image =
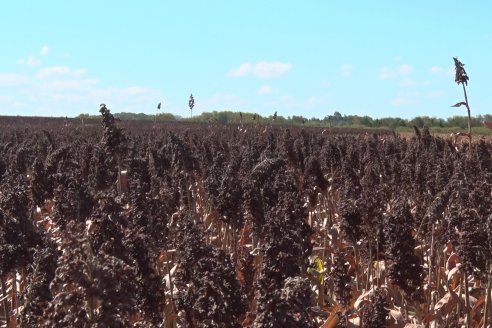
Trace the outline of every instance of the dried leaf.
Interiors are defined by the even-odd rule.
[[[338,306],[334,307],[330,315],[327,319],[320,327],[321,328],[332,328],[336,327],[339,322],[339,319],[337,313],[341,308],[341,306],[340,305],[336,305]]]
[[[363,303],[370,302],[368,301],[370,297],[374,292],[375,291],[371,288],[370,290],[360,295],[354,303],[354,308],[357,309],[360,307],[361,303]]]
[[[454,268],[459,264],[461,264],[461,260],[457,253],[452,253],[447,260],[446,265],[446,269],[449,270],[453,269]]]
[[[390,313],[389,313],[391,316],[396,322],[396,324],[400,325],[404,325],[405,323],[405,322],[404,318],[402,314],[399,310],[393,309],[389,309]]]
[[[173,276],[175,272],[178,265],[176,264],[164,278],[165,284],[166,284],[166,288],[169,289],[171,284],[170,277],[170,275]]]
[[[17,320],[15,316],[14,316],[12,318],[11,316],[9,323],[9,327],[7,328],[17,328],[18,326]]]
[[[466,106],[466,102],[459,102],[455,104],[449,107],[457,107]]]
[[[447,277],[447,283],[448,289],[454,289],[458,285],[461,275],[460,271],[461,264],[458,264],[458,265],[449,271]]]
[[[434,307],[434,311],[435,313],[439,313],[441,315],[447,315],[454,307],[457,303],[458,301],[458,297],[456,293],[452,292],[447,292],[444,297],[439,300]]]
[[[485,294],[484,294],[480,296],[480,297],[475,303],[472,308],[471,313],[471,315],[472,319],[476,315],[480,313],[480,310],[481,306],[485,304],[486,296]]]
[[[249,224],[245,224],[241,231],[240,235],[239,246],[242,247],[246,245],[251,243],[251,237],[250,239],[251,233],[251,225]]]

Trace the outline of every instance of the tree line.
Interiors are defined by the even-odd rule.
[[[344,115],[337,111],[320,119],[315,117],[308,118],[301,115],[285,116],[273,114],[269,116],[264,116],[254,113],[226,111],[212,111],[199,114],[192,117],[184,117],[168,113],[160,113],[156,115],[152,115],[141,113],[135,113],[125,112],[114,114],[122,120],[134,120],[164,122],[183,122],[233,124],[269,123],[287,125],[298,125],[317,126],[340,127],[384,128],[396,129],[401,128],[411,128],[415,126],[420,128],[425,126],[431,128],[456,128],[465,129],[468,125],[466,116],[453,116],[446,119],[426,116],[418,116],[411,119],[406,119],[397,117],[373,118],[369,116],[349,115]],[[472,127],[482,127],[486,121],[492,121],[492,115],[487,114],[485,115],[478,115],[471,118]],[[81,114],[76,118],[85,119],[97,119],[97,115]]]

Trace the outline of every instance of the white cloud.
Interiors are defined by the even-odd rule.
[[[73,75],[76,77],[80,77],[86,75],[87,71],[85,68],[80,68],[82,69],[78,69],[73,72]]]
[[[416,80],[408,78],[401,80],[398,84],[399,86],[404,87],[410,87],[415,86],[419,83]]]
[[[378,78],[381,80],[386,80],[394,78],[394,72],[390,69],[386,67],[383,67],[381,70]]]
[[[347,64],[343,64],[340,68],[341,73],[343,77],[351,77],[355,68],[353,65]]]
[[[247,75],[250,75],[254,69],[254,65],[250,63],[242,63],[238,68],[230,70],[229,73],[230,76],[239,77]]]
[[[37,78],[42,79],[52,78],[51,77],[59,75],[67,75],[71,73],[71,69],[67,66],[55,66],[51,67],[48,67],[40,69],[38,73],[34,76]]]
[[[284,95],[276,100],[270,101],[265,103],[265,106],[272,108],[278,108],[280,111],[285,110],[308,110],[321,105],[325,104],[325,99],[318,97],[313,96],[303,100],[298,100],[293,97],[289,95]],[[285,113],[280,115],[286,115]]]
[[[49,54],[50,50],[50,48],[46,45],[42,47],[40,51],[40,55],[43,56],[45,56]]]
[[[234,77],[253,76],[261,78],[271,78],[278,77],[287,73],[292,69],[292,64],[288,63],[276,62],[270,62],[262,61],[255,64],[247,62],[248,63],[243,63],[237,68],[230,70],[228,75]]]
[[[126,87],[121,89],[122,93],[128,96],[134,96],[147,95],[151,90],[151,89],[140,86],[129,86],[131,87]]]
[[[324,80],[320,82],[320,86],[324,88],[330,88],[334,85],[333,84],[332,82],[327,80]]]
[[[443,68],[442,68],[438,66],[432,66],[429,70],[430,73],[435,74],[439,74],[443,72],[444,71]]]
[[[431,74],[447,76],[453,76],[454,74],[454,70],[451,68],[446,69],[439,66],[432,66],[429,70],[429,71]]]
[[[319,97],[311,97],[307,99],[306,102],[305,102],[308,107],[311,107],[324,104],[325,102],[325,100],[323,98]]]
[[[244,110],[243,108],[247,106],[247,102],[245,100],[238,97],[236,95],[224,93],[217,93],[210,96],[201,98],[200,102],[200,106],[199,110],[205,111],[222,110]]]
[[[415,104],[415,100],[408,97],[402,96],[396,98],[390,103],[394,106],[400,107],[404,106],[407,106]]]
[[[42,63],[33,56],[31,55],[26,58],[21,58],[16,62],[21,65],[25,65],[31,67],[39,66]]]
[[[66,66],[54,66],[50,67],[46,67],[39,70],[35,77],[39,79],[48,79],[61,76],[75,77],[78,78],[85,76],[87,74],[87,70],[84,68],[73,70],[70,67]]]
[[[397,67],[397,73],[404,76],[410,74],[413,70],[414,69],[412,65],[406,64],[400,65],[402,66]]]
[[[272,87],[268,85],[264,85],[259,88],[258,93],[259,95],[263,95],[268,94],[272,92]]]
[[[445,96],[446,94],[445,92],[441,91],[433,91],[435,92],[430,92],[426,94],[426,97],[429,98],[441,98]]]
[[[239,98],[234,95],[230,94],[221,93],[217,93],[213,95],[210,98],[205,100],[205,104],[208,104],[214,106],[225,106],[233,104],[237,105],[242,102]]]
[[[110,103],[112,101],[120,103],[122,100],[131,98],[132,99],[138,99],[142,100],[145,99],[147,100],[154,99],[159,95],[159,91],[155,89],[139,86],[129,86],[131,87],[115,88],[117,87],[103,88],[96,88],[90,90],[90,95],[95,98],[99,99],[103,102]]]
[[[399,94],[398,94],[396,98],[391,101],[391,105],[398,107],[408,106],[417,104],[418,101],[422,96],[420,92],[403,92]]]
[[[381,80],[386,80],[404,77],[409,75],[413,72],[414,68],[412,65],[406,64],[404,64],[394,68],[383,67],[380,71],[380,73],[378,78]]]
[[[90,87],[96,86],[101,82],[97,79],[66,79],[64,80],[55,80],[43,83],[42,86],[47,89],[50,90],[62,91],[63,90],[84,90]]]
[[[14,73],[0,73],[0,87],[16,87],[25,85],[29,83],[30,81],[29,77],[27,76]]]
[[[0,95],[0,113],[3,108],[18,109],[17,114],[22,115],[62,116],[69,115],[77,115],[82,112],[92,112],[96,115],[100,103],[107,103],[114,112],[133,112],[142,111],[147,112],[154,111],[157,100],[163,98],[161,90],[154,89],[139,85],[132,85],[120,87],[107,87],[97,77],[91,76],[86,68],[72,68],[68,66],[40,67],[25,74],[0,72],[0,88],[7,88],[6,92]],[[32,56],[19,60],[19,64],[26,65],[36,64],[36,59]],[[15,92],[10,92],[10,87],[15,87]]]

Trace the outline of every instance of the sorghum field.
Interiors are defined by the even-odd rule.
[[[492,179],[491,142],[477,138],[456,146],[449,140],[432,136],[425,129],[407,139],[391,133],[273,126],[266,123],[254,125],[175,124],[116,121],[104,105],[100,122],[82,123],[75,120],[0,118],[0,259],[1,281],[0,324],[5,327],[304,327],[487,327],[490,323],[490,297],[492,245],[491,187]]]

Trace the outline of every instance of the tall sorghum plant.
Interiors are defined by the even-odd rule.
[[[117,189],[119,194],[123,193],[121,171],[122,173],[122,161],[123,149],[125,148],[126,138],[121,129],[116,126],[116,120],[109,110],[105,104],[101,104],[99,110],[102,116],[102,125],[104,129],[103,137],[101,141],[105,148],[110,154],[114,156],[117,162],[118,168],[118,178]]]
[[[459,107],[463,105],[466,106],[467,110],[468,118],[468,135],[470,143],[471,143],[471,122],[470,109],[467,96],[466,88],[469,78],[464,68],[464,64],[459,61],[457,57],[453,57],[455,65],[455,81],[458,85],[462,84],[465,100],[464,102],[459,102],[452,106],[453,107]]]
[[[189,103],[188,103],[190,110],[191,116],[192,118],[193,112],[193,108],[195,104],[194,98],[192,94],[190,94]]]

